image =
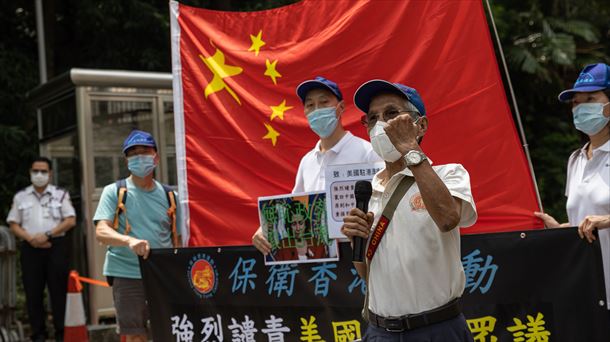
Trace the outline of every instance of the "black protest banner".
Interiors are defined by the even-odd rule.
[[[339,262],[265,266],[261,254],[251,247],[231,247],[227,248],[193,248],[173,250],[169,249],[152,250],[147,260],[140,262],[151,314],[151,323],[154,339],[160,341],[205,341],[232,340],[237,334],[245,341],[267,340],[267,336],[283,335],[288,340],[298,340],[297,336],[308,336],[310,341],[330,340],[330,336],[346,336],[346,341],[359,337],[364,328],[359,320],[365,285],[347,258]],[[349,254],[349,245],[341,244],[341,255]]]
[[[599,243],[590,244],[584,240],[579,239],[575,228],[567,228],[461,236],[462,262],[466,275],[466,287],[462,298],[463,310],[474,336],[480,341],[491,341],[494,336],[500,341],[610,341],[610,319],[606,304],[601,255]]]
[[[350,341],[361,337],[367,327],[360,315],[366,285],[358,276],[352,264],[349,244],[343,242],[340,246],[341,258],[339,262],[265,266],[261,254],[251,247],[159,249],[152,250],[149,258],[140,262],[150,310],[153,337],[155,341]],[[517,341],[609,341],[610,337],[600,256],[599,243],[590,244],[578,239],[574,228],[553,230],[500,233],[462,236],[462,260],[466,276],[466,286],[462,300],[463,310],[476,341]]]

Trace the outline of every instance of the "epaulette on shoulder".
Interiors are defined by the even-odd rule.
[[[56,186],[54,186],[54,190],[53,195],[54,197],[59,199],[59,202],[63,202],[63,201],[65,197],[68,193],[68,190],[62,187]]]
[[[55,186],[55,191],[57,191],[66,192],[67,190],[65,188],[57,186]]]

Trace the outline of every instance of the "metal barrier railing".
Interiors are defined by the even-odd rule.
[[[21,322],[17,320],[16,314],[17,304],[17,249],[15,237],[9,229],[4,226],[0,226],[0,341],[4,342],[25,341]]]

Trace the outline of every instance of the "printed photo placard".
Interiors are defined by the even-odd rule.
[[[338,260],[338,250],[337,241],[329,237],[327,215],[326,192],[313,192],[263,197],[258,198],[259,218],[263,233],[271,245],[272,250],[265,259],[265,265],[292,263],[322,262]]]

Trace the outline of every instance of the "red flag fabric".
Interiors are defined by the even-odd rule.
[[[538,206],[530,171],[518,137],[504,91],[481,1],[327,1],[306,0],[289,6],[258,12],[223,12],[194,8],[172,3],[172,24],[174,87],[176,106],[177,149],[180,173],[180,195],[188,199],[186,210],[189,218],[190,246],[231,245],[251,244],[251,235],[258,228],[257,197],[291,192],[300,158],[314,146],[318,138],[309,128],[295,89],[301,81],[320,75],[339,83],[348,107],[341,120],[347,129],[368,140],[367,133],[359,122],[361,114],[353,105],[353,94],[359,85],[370,79],[379,78],[408,85],[417,89],[424,100],[430,124],[422,147],[435,164],[462,163],[469,172],[479,218],[475,226],[461,231],[471,233],[527,229],[541,225],[531,214]]]

